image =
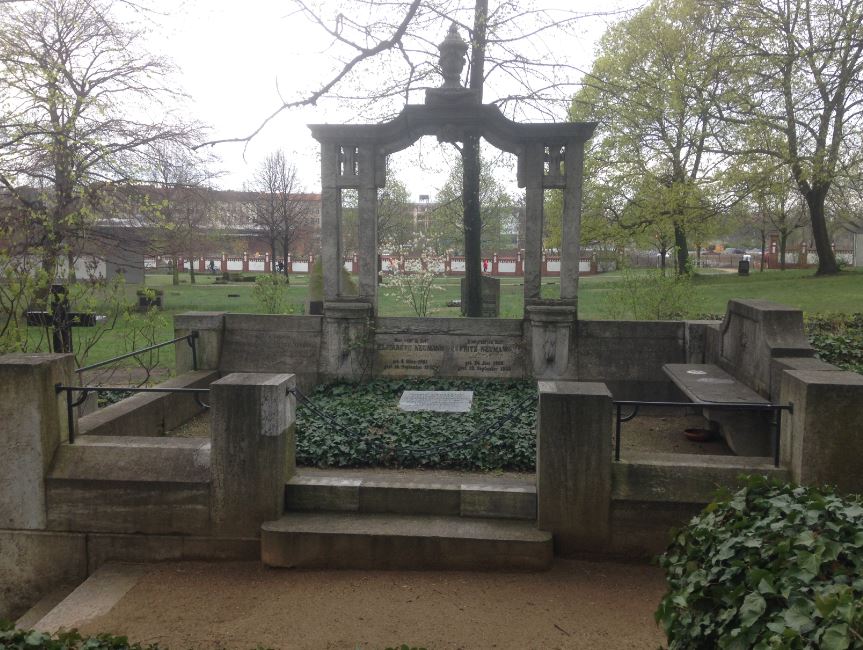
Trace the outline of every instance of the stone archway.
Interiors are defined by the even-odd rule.
[[[322,197],[321,232],[325,311],[327,303],[366,303],[375,312],[377,303],[377,190],[386,184],[386,157],[410,146],[422,136],[432,135],[442,142],[463,142],[466,136],[483,137],[494,146],[518,157],[518,186],[526,189],[526,217],[524,275],[524,301],[526,314],[531,307],[545,305],[567,307],[574,318],[577,306],[580,224],[583,177],[584,144],[592,135],[597,123],[589,122],[561,123],[518,123],[507,119],[495,105],[481,103],[475,92],[460,86],[459,77],[466,46],[453,27],[440,47],[444,82],[440,88],[427,90],[424,104],[408,105],[391,121],[374,125],[310,124],[313,137],[321,143],[322,163]],[[541,299],[542,232],[543,228],[543,194],[546,189],[563,189],[564,198],[559,298],[550,301]],[[346,296],[341,285],[342,245],[341,191],[346,189],[357,189],[359,218],[359,296]]]

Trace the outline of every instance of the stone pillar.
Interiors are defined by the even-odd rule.
[[[46,527],[46,497],[44,479],[59,443],[68,440],[66,393],[56,393],[55,384],[72,385],[74,358],[72,354],[47,354],[10,354],[0,356],[0,468],[0,529],[40,530]]]
[[[356,303],[338,302],[324,304],[323,342],[321,360],[321,372],[325,379],[331,381],[335,380],[358,381],[371,375],[373,355],[372,306],[367,303]]]
[[[190,311],[185,313],[174,316],[174,339],[197,331],[198,337],[195,341],[195,352],[198,364],[197,370],[218,370],[222,355],[222,343],[225,333],[225,311]],[[174,345],[175,366],[179,375],[185,372],[190,372],[194,369],[192,361],[192,348],[187,341],[177,341]]]
[[[562,240],[560,266],[560,296],[562,300],[575,302],[577,298],[580,257],[580,229],[582,194],[584,149],[584,142],[569,141],[565,149],[565,167],[566,185],[564,191],[562,222]]]
[[[543,147],[538,144],[532,143],[527,146],[524,155],[524,177],[526,190],[525,221],[524,289],[524,304],[526,309],[530,304],[536,304],[541,298],[541,284],[543,213],[543,205],[544,195],[542,182],[543,164]]]
[[[377,220],[377,189],[375,185],[375,156],[374,147],[368,145],[359,148],[359,168],[361,185],[358,191],[359,231],[358,235],[359,255],[359,267],[358,290],[360,301],[370,303],[374,308],[376,304],[378,277],[377,251],[378,243]]]
[[[291,374],[233,373],[211,384],[210,391],[211,417],[211,518],[214,534],[243,537],[259,537],[261,523],[279,518],[283,515],[285,484],[295,472],[295,396],[287,392],[295,386],[295,376]]]
[[[322,158],[321,229],[321,255],[324,301],[335,301],[341,296],[341,269],[343,262],[341,234],[341,192],[336,183],[339,169],[339,147],[334,143],[322,143]]]
[[[793,481],[810,485],[832,484],[845,493],[863,493],[863,474],[860,469],[863,458],[863,375],[848,371],[834,370],[787,370],[782,373],[779,403],[793,405],[794,413],[782,412],[781,448],[783,466],[789,467]]]
[[[554,536],[555,554],[564,556],[584,552],[607,552],[610,537],[613,404],[611,393],[603,383],[539,381],[537,460],[537,509],[539,529],[552,532]]]
[[[530,340],[532,376],[538,379],[563,379],[576,377],[577,356],[575,324],[576,320],[576,308],[571,306],[535,306],[526,306],[526,317],[530,327]]]

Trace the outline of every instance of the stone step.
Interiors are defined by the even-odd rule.
[[[278,520],[264,523],[261,529],[261,553],[263,562],[266,566],[296,568],[365,569],[506,570],[545,570],[550,567],[553,555],[552,534],[537,530],[531,522],[483,519],[479,518],[347,513],[290,513]]]
[[[536,520],[536,487],[529,480],[474,477],[421,477],[411,473],[406,476],[388,476],[383,472],[366,476],[356,475],[305,473],[301,471],[286,484],[286,511],[319,511],[452,516],[505,519]]]

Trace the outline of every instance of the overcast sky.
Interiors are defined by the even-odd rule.
[[[189,95],[189,114],[210,126],[212,139],[242,137],[253,131],[280,103],[279,91],[288,98],[312,87],[336,65],[328,49],[329,42],[302,16],[288,15],[289,3],[273,0],[246,0],[242,2],[187,0],[179,3],[160,0],[164,15],[154,17],[152,44],[171,58],[178,68],[178,82]],[[282,147],[297,165],[306,191],[320,191],[318,145],[311,137],[306,124],[374,121],[347,107],[327,103],[318,107],[284,111],[245,147],[241,144],[221,144],[214,148],[226,173],[218,183],[226,189],[241,189],[260,160],[271,151]],[[420,145],[400,154],[396,162],[398,176],[406,183],[415,201],[418,194],[434,194],[445,178],[445,165],[435,153],[438,147],[432,138],[424,138]],[[567,53],[568,61],[582,69],[590,68],[597,40],[614,16],[584,20],[578,29],[580,38],[556,45]],[[585,12],[627,9],[639,4],[632,0],[560,0],[561,6]],[[420,150],[423,154],[423,166],[413,164]],[[435,42],[442,40],[443,33],[429,36]]]

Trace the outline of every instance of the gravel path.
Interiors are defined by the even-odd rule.
[[[349,650],[375,650],[407,644],[430,649],[481,648],[544,649],[653,649],[665,641],[652,618],[665,587],[661,569],[646,565],[558,560],[550,572],[534,573],[301,571],[268,569],[257,563],[179,563],[156,565],[109,613],[82,626],[82,633],[109,632],[126,635],[133,641],[155,643],[166,649],[249,649],[257,647],[301,649],[343,648]]]

